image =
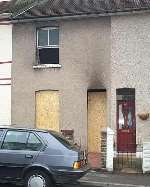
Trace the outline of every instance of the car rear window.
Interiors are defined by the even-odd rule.
[[[50,134],[54,137],[61,143],[66,147],[70,149],[77,148],[74,144],[68,141],[64,136],[59,133],[55,132],[50,132]]]

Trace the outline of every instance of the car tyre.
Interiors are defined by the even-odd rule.
[[[30,171],[29,174],[28,172],[24,179],[24,186],[27,187],[54,187],[54,185],[49,175],[48,176],[45,172],[38,170],[32,170],[34,171]]]

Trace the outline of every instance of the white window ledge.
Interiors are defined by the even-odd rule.
[[[53,68],[61,68],[63,66],[60,64],[37,64],[39,65],[34,65],[33,68],[36,69],[40,69]]]

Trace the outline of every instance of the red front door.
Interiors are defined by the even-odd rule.
[[[126,152],[135,153],[136,151],[136,128],[135,111],[135,101],[117,101],[117,151],[120,152]]]

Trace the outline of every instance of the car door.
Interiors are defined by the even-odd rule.
[[[34,145],[36,137],[37,139],[36,135],[32,132],[30,132],[22,130],[7,130],[3,142],[1,146],[0,153],[0,176],[3,178],[20,178],[24,168],[33,163],[37,156],[39,152],[42,145],[42,142],[38,139],[37,138],[38,145],[39,146]]]

